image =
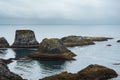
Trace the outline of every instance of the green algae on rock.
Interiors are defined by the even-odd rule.
[[[97,64],[93,65],[90,65],[77,73],[72,74],[74,73],[63,72],[59,74],[54,75],[49,77],[46,77],[42,79],[38,79],[41,80],[104,80],[112,78],[119,76],[118,75],[115,71],[106,67],[99,65],[95,65]]]
[[[10,47],[8,42],[7,41],[4,37],[1,37],[0,40],[0,48],[9,48]]]
[[[15,40],[12,46],[10,47],[17,48],[34,48],[38,47],[39,44],[36,39],[35,36],[34,32],[31,30],[17,30],[16,29]]]
[[[60,59],[65,60],[63,59],[68,60],[69,60],[73,59],[74,55],[75,57],[76,55],[66,48],[63,43],[60,39],[54,38],[48,39],[47,38],[43,39],[43,40],[39,45],[39,46],[38,50],[27,56],[34,59]]]

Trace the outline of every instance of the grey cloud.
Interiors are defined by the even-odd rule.
[[[119,13],[120,15],[120,4],[119,6],[120,0],[0,0],[0,19],[1,17],[0,23],[5,23],[9,22],[9,23],[13,22],[13,23],[18,21],[18,23],[23,21],[27,23],[40,23],[38,22],[45,23],[64,23],[64,22],[68,23],[68,24],[72,22],[73,23],[99,23],[111,23],[115,24],[119,23],[120,18]]]

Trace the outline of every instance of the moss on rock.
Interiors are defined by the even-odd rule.
[[[67,60],[72,59],[73,59],[74,55],[75,57],[76,55],[66,48],[61,40],[56,38],[49,39],[45,38],[45,40],[44,38],[42,42],[41,42],[37,51],[32,53],[33,54],[28,55],[28,57],[32,58],[36,59],[34,58],[45,59],[69,59]]]

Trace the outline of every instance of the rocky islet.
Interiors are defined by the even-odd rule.
[[[72,60],[75,55],[76,57],[76,55],[65,47],[63,43],[60,39],[54,38],[48,39],[47,38],[43,39],[43,40],[39,45],[39,46],[38,50],[27,56],[30,58],[37,59],[55,59],[68,60]]]
[[[39,44],[36,39],[35,36],[34,32],[31,30],[16,30],[15,39],[15,40],[11,47],[14,48],[37,48]]]

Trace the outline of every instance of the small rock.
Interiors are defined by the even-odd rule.
[[[113,46],[111,44],[107,44],[107,46]]]
[[[118,43],[120,43],[120,40],[117,40]]]

